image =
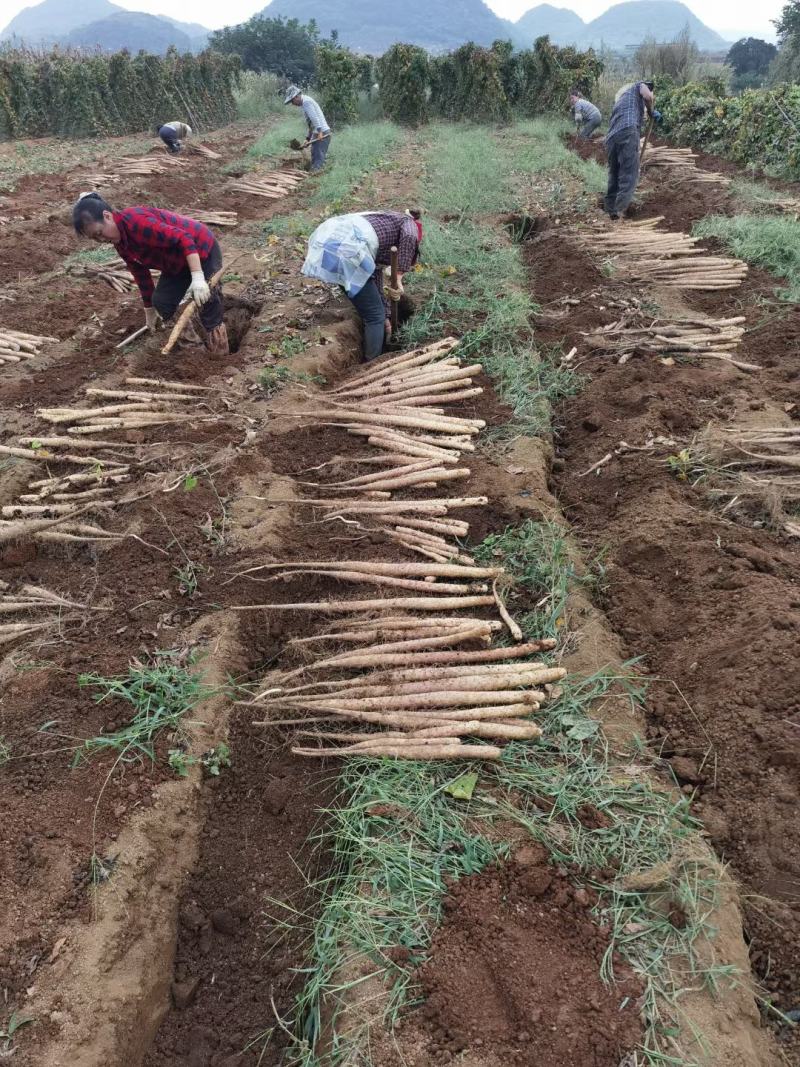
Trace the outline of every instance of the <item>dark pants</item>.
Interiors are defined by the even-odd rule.
[[[177,155],[181,150],[181,146],[180,141],[176,132],[172,127],[162,126],[159,130],[159,136],[165,144],[169,151]]]
[[[578,132],[578,136],[582,139],[588,140],[600,125],[602,120],[600,116],[596,118],[589,119],[583,122]]]
[[[385,324],[387,316],[384,302],[375,279],[371,278],[357,296],[349,298],[364,323],[363,354],[366,362],[381,355],[383,351],[385,339]]]
[[[638,127],[633,126],[623,130],[613,136],[607,143],[608,167],[608,187],[605,199],[605,209],[611,216],[622,215],[632,202],[638,181],[640,150],[640,133]]]
[[[172,317],[191,283],[191,272],[187,265],[179,274],[167,274],[162,272],[153,295],[153,305],[165,322]],[[199,316],[203,326],[208,331],[222,324],[224,307],[221,283],[211,289],[211,297],[199,310]],[[222,253],[219,244],[216,240],[208,257],[200,262],[207,281],[222,267]]]
[[[313,140],[310,145],[311,149],[311,163],[310,172],[316,172],[321,170],[324,165],[330,144],[331,136],[330,134],[322,140]]]

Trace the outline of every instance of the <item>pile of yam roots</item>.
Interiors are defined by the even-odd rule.
[[[249,703],[268,713],[254,725],[301,727],[294,753],[312,757],[351,755],[416,759],[498,759],[506,741],[538,739],[542,732],[531,716],[554,694],[566,671],[540,660],[555,644],[548,640],[523,642],[522,632],[507,612],[500,592],[505,576],[501,566],[478,566],[455,540],[468,534],[469,524],[451,513],[489,503],[485,497],[445,496],[440,486],[469,477],[470,469],[459,466],[462,452],[474,450],[473,438],[485,424],[479,419],[445,415],[445,405],[482,394],[473,382],[480,365],[462,366],[453,352],[456,342],[452,339],[370,365],[324,397],[310,395],[307,406],[283,414],[344,428],[373,449],[349,462],[380,469],[342,481],[307,483],[314,496],[277,502],[313,513],[324,543],[326,533],[352,541],[355,550],[348,560],[306,560],[262,565],[243,572],[259,581],[287,583],[309,574],[369,590],[373,594],[312,602],[268,603],[240,607],[241,611],[304,612],[334,617],[320,634],[290,640],[287,650],[307,660],[296,669],[272,671],[263,681],[262,691]],[[388,540],[416,559],[405,562],[360,559],[358,544]],[[517,644],[499,645],[495,640],[505,629]],[[313,659],[318,649],[335,651]]]
[[[594,233],[588,239],[589,244],[612,258],[616,275],[635,283],[691,290],[714,291],[739,287],[747,274],[747,264],[736,258],[704,254],[704,249],[696,247],[699,239],[680,232],[662,231],[656,228],[663,220],[662,216]]]

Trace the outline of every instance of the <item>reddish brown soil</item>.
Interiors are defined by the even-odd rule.
[[[638,1045],[642,1037],[637,1002],[641,988],[619,959],[613,964],[617,980],[611,989],[600,980],[601,961],[608,948],[608,933],[596,925],[589,912],[594,902],[588,890],[576,889],[565,871],[548,865],[547,850],[534,844],[517,851],[514,862],[456,883],[444,903],[446,918],[433,941],[430,961],[418,973],[425,999],[424,1006],[404,1021],[397,1036],[398,1053],[388,1050],[377,1061],[384,1067],[454,1063],[473,1054],[483,1062],[555,1067],[617,1067]]]
[[[172,988],[173,1009],[161,1028],[143,1067],[174,1065],[184,1067],[272,1067],[280,1062],[288,1038],[280,1031],[265,1048],[267,1033],[276,1026],[275,1011],[283,1018],[291,1018],[294,999],[305,979],[296,966],[303,956],[307,931],[302,923],[286,934],[280,924],[292,918],[280,904],[303,911],[313,908],[314,896],[305,879],[314,877],[322,858],[309,842],[330,788],[331,776],[284,752],[274,737],[266,742],[250,725],[252,710],[242,708],[231,732],[231,767],[220,779],[207,782],[207,817],[203,832],[200,860],[181,900],[179,937]]]
[[[541,319],[539,338],[579,346],[580,370],[588,376],[581,393],[561,410],[562,433],[553,476],[561,503],[588,550],[603,550],[608,573],[603,607],[633,656],[641,656],[649,682],[649,737],[686,790],[693,793],[711,839],[744,884],[745,919],[754,970],[775,1002],[785,1010],[797,1009],[800,951],[795,935],[800,899],[800,829],[798,822],[800,599],[797,585],[798,545],[765,527],[766,513],[716,515],[702,486],[693,489],[670,474],[662,457],[631,452],[585,477],[584,473],[622,440],[642,445],[648,433],[676,438],[675,452],[713,419],[725,421],[734,411],[795,402],[800,374],[800,313],[793,307],[770,319],[758,302],[775,284],[758,271],[736,292],[703,294],[690,304],[719,315],[746,314],[750,329],[739,352],[765,369],[750,376],[718,364],[664,366],[658,359],[636,358],[622,367],[587,348],[579,331],[616,317],[619,309],[608,305],[621,293],[583,265],[575,272],[568,239],[554,238],[529,247],[533,293],[544,302],[563,292],[583,292],[578,311],[559,319]],[[714,202],[713,187],[703,187],[703,203],[675,203],[672,191],[650,177],[646,214],[665,214],[668,227],[683,230],[699,210],[725,210],[724,192]]]

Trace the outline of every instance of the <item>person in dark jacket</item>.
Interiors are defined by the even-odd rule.
[[[166,322],[173,316],[184,296],[190,294],[199,309],[199,316],[206,333],[206,347],[214,354],[227,355],[229,351],[227,333],[223,318],[223,302],[221,286],[209,287],[209,279],[222,268],[222,251],[212,231],[203,223],[162,209],[143,205],[116,211],[96,192],[82,194],[73,208],[73,224],[77,233],[92,240],[112,244],[131,272],[141,293],[147,327],[154,332],[160,318]],[[154,286],[151,269],[160,270],[158,284]]]
[[[363,321],[364,327],[363,355],[367,361],[382,354],[387,340],[391,335],[390,299],[399,300],[403,293],[402,276],[416,265],[423,233],[419,212],[375,211],[336,216],[323,222],[309,237],[307,256],[301,272],[305,275],[341,286]],[[392,246],[398,249],[398,286],[396,291],[389,287],[388,269],[390,264]]]
[[[661,114],[654,109],[653,82],[638,81],[624,88],[618,95],[610,118],[606,141],[608,161],[608,187],[605,199],[605,209],[613,220],[620,218],[630,205],[634,197],[639,175],[641,130],[645,114],[660,122]]]

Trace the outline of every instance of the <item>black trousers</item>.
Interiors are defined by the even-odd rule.
[[[640,143],[640,132],[638,127],[632,126],[620,131],[607,142],[608,166],[608,187],[605,199],[605,209],[611,215],[621,215],[629,206],[633,199],[638,181],[639,173]]]
[[[159,130],[159,136],[168,148],[174,154],[181,152],[181,144],[177,133],[172,127],[162,126]]]
[[[191,283],[191,272],[187,265],[179,274],[167,274],[162,272],[153,295],[153,305],[165,322],[173,316]],[[223,320],[224,303],[221,283],[211,289],[211,298],[199,309],[199,317],[205,329],[210,330],[220,325]],[[207,258],[201,261],[203,272],[207,280],[222,267],[222,252],[219,244],[216,240]]]
[[[382,355],[385,339],[385,324],[387,316],[385,305],[376,281],[373,276],[357,295],[349,298],[362,320],[364,329],[363,334],[363,355],[366,362]]]

